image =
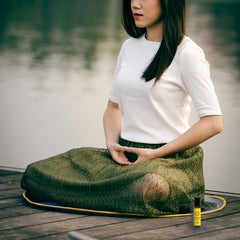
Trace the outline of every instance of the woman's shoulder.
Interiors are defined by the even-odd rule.
[[[193,59],[197,57],[198,58],[205,58],[205,55],[203,49],[194,41],[189,37],[187,36],[185,36],[182,41],[179,45],[177,50],[176,57],[177,60],[180,61],[186,58],[193,58]]]

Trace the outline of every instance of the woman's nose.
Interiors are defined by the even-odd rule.
[[[141,1],[139,0],[131,0],[131,7],[134,9],[139,9],[141,6]]]

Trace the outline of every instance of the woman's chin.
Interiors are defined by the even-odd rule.
[[[135,22],[136,27],[141,28],[146,28],[146,24],[141,23],[137,22]]]

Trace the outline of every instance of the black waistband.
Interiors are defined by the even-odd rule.
[[[166,144],[165,143],[161,144],[154,144],[142,143],[129,141],[122,138],[119,139],[119,144],[123,146],[138,148],[145,148],[156,149],[162,147],[162,146]],[[125,152],[126,157],[132,162],[136,161],[138,156],[137,155],[133,153]]]

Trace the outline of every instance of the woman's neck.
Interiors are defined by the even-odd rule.
[[[162,34],[163,26],[163,22],[161,22],[157,24],[146,28],[146,36],[147,40],[155,42],[160,42],[162,41],[163,33]]]

